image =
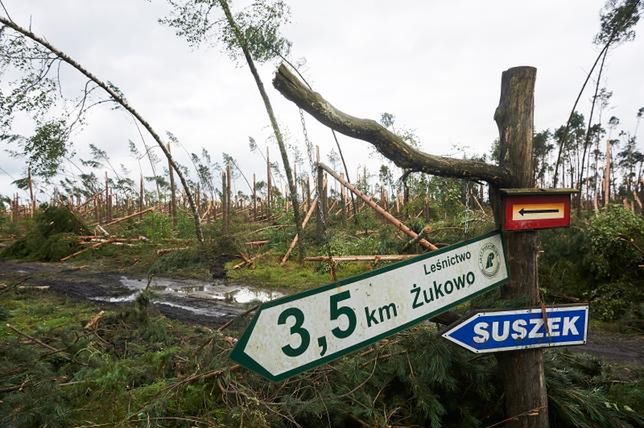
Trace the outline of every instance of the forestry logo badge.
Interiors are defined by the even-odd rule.
[[[481,247],[479,254],[479,266],[483,274],[488,277],[493,277],[498,273],[501,263],[501,257],[499,252],[494,243],[487,243]]]

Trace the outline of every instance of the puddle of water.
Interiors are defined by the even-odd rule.
[[[265,290],[258,288],[233,284],[225,284],[221,282],[209,283],[193,280],[173,280],[162,278],[153,278],[149,288],[161,296],[165,295],[181,297],[193,297],[203,299],[210,299],[214,301],[222,301],[232,304],[243,304],[253,302],[266,302],[286,295],[272,290]],[[122,285],[134,293],[116,297],[105,297],[101,296],[92,298],[94,300],[116,303],[131,302],[147,287],[147,281],[132,279],[122,276],[120,280]],[[203,309],[173,304],[163,300],[154,303],[167,304],[198,313]]]

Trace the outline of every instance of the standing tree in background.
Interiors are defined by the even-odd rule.
[[[185,38],[191,46],[199,44],[211,36],[211,32],[218,31],[217,36],[224,44],[229,54],[236,59],[241,51],[254,79],[268,115],[281,156],[288,184],[297,234],[302,236],[297,187],[291,168],[285,142],[270,101],[254,62],[264,62],[287,53],[291,43],[279,34],[279,29],[282,23],[287,22],[289,13],[288,7],[280,0],[274,1],[256,2],[235,17],[232,13],[227,0],[186,0],[182,1],[168,0],[173,9],[173,15],[160,21],[176,29],[176,34]],[[226,25],[217,25],[221,20],[213,20],[212,13],[218,3],[223,12]],[[303,261],[304,251],[303,241],[301,238],[298,242],[299,259]]]
[[[571,110],[567,123],[560,135],[560,139],[558,139],[559,149],[555,166],[553,185],[557,188],[559,166],[563,148],[569,129],[579,101],[597,65],[601,61],[601,65],[598,73],[596,90],[595,95],[592,100],[591,111],[588,128],[591,129],[592,115],[597,98],[597,91],[601,77],[606,58],[609,48],[625,41],[629,41],[635,39],[635,32],[634,28],[639,21],[640,16],[644,9],[644,5],[641,0],[607,0],[600,17],[600,31],[595,37],[594,43],[602,47],[585,79]]]

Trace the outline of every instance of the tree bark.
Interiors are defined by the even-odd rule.
[[[516,67],[503,72],[500,102],[494,116],[500,135],[500,166],[508,169],[513,172],[512,187],[528,188],[534,186],[532,162],[534,91],[536,69],[532,67]],[[497,354],[501,371],[504,375],[505,406],[507,421],[505,426],[515,428],[535,428],[548,426],[548,414],[543,355],[541,348],[532,350],[502,352]],[[509,261],[509,269],[512,273],[510,282],[501,289],[503,298],[516,300],[523,300],[526,305],[534,306],[540,302],[538,287],[537,264],[537,234],[533,231],[528,232],[506,233],[504,237]],[[497,189],[491,188],[491,194],[497,224],[501,223],[503,210]]]
[[[12,21],[0,16],[0,22],[28,38],[43,46],[59,57],[63,61],[70,65],[107,92],[114,101],[135,117],[138,122],[144,127],[157,143],[168,160],[169,163],[175,171],[180,180],[185,192],[192,212],[196,230],[197,239],[202,243],[204,239],[199,215],[186,179],[176,163],[166,148],[160,137],[147,121],[127,102],[124,96],[120,94],[114,85],[105,83],[63,52],[57,49],[47,41],[41,38],[30,31],[16,24]]]
[[[301,228],[301,216],[299,206],[296,184],[294,180],[285,144],[271,104],[248,48],[245,39],[236,23],[228,5],[227,0],[219,0],[220,5],[243,53],[261,96],[272,127],[281,154],[283,165],[288,183],[291,202],[294,208],[294,219],[296,228],[296,232],[299,236],[303,236]],[[303,262],[304,252],[303,238],[298,241],[298,257],[300,262]]]
[[[169,170],[170,192],[171,192],[170,197],[170,213],[172,221],[173,228],[176,228],[177,222],[177,214],[176,193],[175,184],[173,170],[171,163],[169,161]],[[170,149],[170,145],[168,142],[167,147],[168,153],[171,153]]]
[[[475,180],[482,180],[501,187],[509,184],[511,176],[508,170],[479,161],[457,159],[427,154],[416,149],[407,144],[402,138],[391,132],[373,120],[356,118],[339,110],[332,105],[319,94],[310,90],[282,64],[278,69],[273,81],[274,87],[287,98],[306,111],[323,124],[345,135],[366,141],[375,146],[378,151],[391,160],[399,167],[441,176],[464,178]]]
[[[581,215],[582,203],[582,190],[585,161],[587,152],[590,142],[592,122],[596,103],[600,85],[601,78],[608,50],[606,49],[602,58],[597,77],[594,95],[592,101],[584,143],[583,153],[581,163],[578,183],[579,195],[577,210],[579,216]]]

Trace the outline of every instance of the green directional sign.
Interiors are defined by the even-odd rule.
[[[509,276],[505,254],[500,232],[496,231],[491,233],[411,259],[314,289],[263,304],[231,353],[231,358],[246,367],[274,381],[281,380],[333,360],[421,322],[506,282]]]

